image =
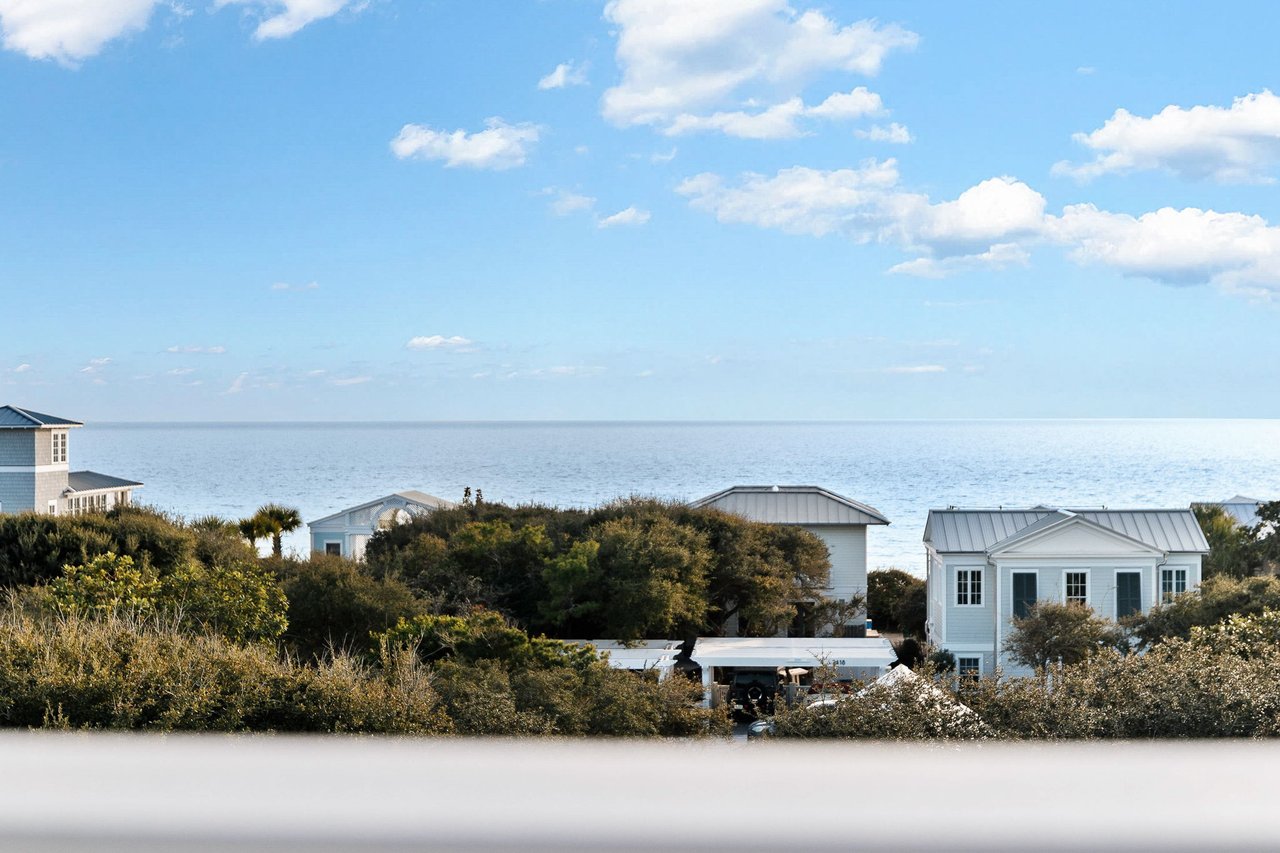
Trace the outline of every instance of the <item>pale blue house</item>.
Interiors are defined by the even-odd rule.
[[[1008,674],[1025,674],[1003,651],[1013,616],[1023,616],[1036,601],[1079,602],[1111,620],[1146,611],[1157,603],[1197,586],[1201,582],[1202,558],[1210,549],[1191,509],[1067,510],[1041,506],[1028,509],[961,509],[930,510],[924,534],[927,557],[927,639],[933,646],[953,653],[960,674],[990,674],[998,667]]]

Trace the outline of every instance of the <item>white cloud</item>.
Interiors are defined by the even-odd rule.
[[[261,19],[254,32],[254,38],[259,41],[289,37],[311,23],[331,17],[346,9],[358,12],[368,5],[367,0],[215,0],[214,8],[219,9],[232,5],[245,6]]]
[[[540,90],[560,89],[569,86],[586,85],[588,81],[586,77],[587,65],[578,66],[571,61],[558,64],[554,70],[539,80],[537,87]]]
[[[283,282],[273,283],[270,287],[271,291],[288,292],[305,292],[317,290],[319,286],[317,282],[312,281],[304,284],[294,284]]]
[[[650,220],[651,216],[650,212],[631,206],[599,220],[597,226],[602,229],[616,226],[633,225],[644,225]]]
[[[365,375],[360,376],[335,378],[329,380],[332,385],[340,387],[344,387],[364,384],[372,381],[373,377]]]
[[[691,207],[714,214],[719,221],[729,223],[747,223],[791,233],[819,236],[840,230],[865,243],[885,223],[872,221],[874,203],[897,185],[899,178],[895,160],[867,160],[856,169],[823,171],[800,166],[781,170],[772,178],[753,173],[744,175],[739,187],[727,187],[718,175],[703,173],[683,181],[675,191],[690,198]]]
[[[224,354],[228,351],[225,346],[217,345],[213,346],[191,345],[180,346],[176,345],[167,348],[165,352],[173,354]]]
[[[895,122],[886,127],[875,125],[866,130],[860,129],[854,131],[854,136],[871,141],[884,142],[895,144],[907,144],[912,142],[913,138],[906,127]]]
[[[656,152],[650,155],[650,162],[656,164],[663,165],[672,162],[676,157],[678,153],[678,148],[673,146],[669,152]]]
[[[567,365],[521,370],[510,370],[501,377],[508,380],[522,378],[545,379],[582,378],[597,376],[605,372],[606,368],[599,366]],[[479,378],[478,374],[472,378]]]
[[[558,216],[567,216],[577,212],[593,210],[597,200],[592,197],[553,187],[549,187],[544,192],[556,197],[548,204],[552,212]]]
[[[785,126],[784,113],[798,109],[793,102],[808,84],[823,74],[839,71],[869,76],[878,72],[886,55],[893,50],[913,48],[918,36],[895,25],[883,26],[867,19],[843,27],[817,10],[796,11],[784,0],[610,0],[604,15],[618,30],[616,60],[623,75],[619,84],[604,92],[601,111],[606,119],[619,126],[648,125],[669,129],[679,119],[683,133],[690,129],[759,130],[763,125]],[[739,111],[742,104],[767,104],[754,115]],[[841,107],[839,99],[826,108],[835,114]]]
[[[0,30],[5,48],[35,59],[51,59],[71,67],[97,54],[111,41],[146,29],[157,8],[167,8],[174,16],[186,16],[190,12],[176,0],[0,0]],[[333,16],[342,10],[361,11],[369,0],[214,0],[213,10],[233,5],[247,7],[260,18],[253,37],[259,40],[288,37],[314,21]]]
[[[1092,205],[1072,205],[1050,224],[1053,238],[1070,248],[1071,257],[1082,264],[1104,264],[1126,275],[1143,277],[1174,285],[1213,284],[1227,291],[1267,297],[1280,296],[1280,227],[1269,225],[1263,218],[1239,213],[1221,213],[1210,210],[1165,208],[1137,216],[1101,211]]]
[[[921,278],[942,279],[959,272],[986,269],[1002,269],[1012,266],[1029,266],[1030,254],[1021,245],[1005,243],[994,245],[986,251],[979,253],[938,258],[925,256],[895,265],[888,270],[889,273],[907,275]]]
[[[1068,205],[1059,216],[1047,213],[1044,197],[1029,186],[1010,177],[990,178],[962,192],[955,200],[938,202],[901,188],[894,160],[870,160],[855,169],[824,171],[801,167],[780,170],[773,178],[749,173],[731,187],[715,174],[702,174],[686,180],[676,190],[690,199],[691,207],[714,214],[721,222],[744,223],[813,237],[839,233],[860,244],[873,242],[896,246],[917,256],[888,270],[898,274],[937,278],[963,271],[1028,265],[1030,247],[1041,244],[1060,245],[1077,263],[1103,265],[1124,274],[1176,285],[1209,283],[1226,291],[1265,298],[1280,297],[1280,229],[1258,216],[1193,208],[1166,208],[1136,216],[1100,210],[1092,205]]]
[[[941,365],[932,364],[922,365],[898,366],[885,368],[883,372],[890,374],[907,375],[934,374],[946,372],[946,367]]]
[[[1064,161],[1055,165],[1052,172],[1085,181],[1105,174],[1160,169],[1191,179],[1210,178],[1224,183],[1270,182],[1268,171],[1280,158],[1280,98],[1267,90],[1235,99],[1229,109],[1213,105],[1184,108],[1172,104],[1149,118],[1135,116],[1121,108],[1094,132],[1074,134],[1074,141],[1098,153],[1094,161],[1078,165]]]
[[[1079,66],[1076,70],[1076,74],[1087,76],[1095,74],[1097,70],[1095,66]]]
[[[869,159],[855,169],[825,171],[802,167],[781,170],[772,178],[754,174],[745,175],[738,187],[727,187],[717,175],[705,174],[686,180],[676,190],[691,199],[692,207],[713,213],[721,222],[742,222],[792,233],[820,236],[838,232],[859,243],[878,242],[897,245],[922,257],[896,267],[895,272],[935,277],[964,268],[996,267],[1025,261],[1025,255],[1014,243],[1041,235],[1045,220],[1043,197],[1025,184],[1007,177],[989,179],[967,190],[954,200],[933,204],[926,195],[901,190],[896,161]]]
[[[470,133],[460,129],[452,132],[439,131],[423,125],[406,124],[391,143],[392,152],[400,159],[413,158],[444,161],[447,167],[463,166],[468,168],[502,170],[520,166],[526,162],[529,147],[539,141],[540,127],[527,123],[512,125],[497,117],[486,119],[486,130]]]
[[[145,29],[153,11],[161,0],[0,0],[0,24],[4,47],[35,59],[52,59],[66,65],[73,65],[98,53],[106,43],[127,34]]]
[[[12,371],[14,373],[24,373],[32,370],[32,365],[28,363],[22,363],[13,368]]]
[[[194,372],[194,368],[175,368],[166,372],[167,375],[174,376],[183,376],[188,375]]]
[[[225,395],[231,395],[238,394],[242,392],[249,377],[249,372],[242,372],[236,377],[228,388],[222,392]]]
[[[79,372],[87,374],[95,374],[101,371],[101,369],[113,361],[110,357],[98,357],[90,359],[88,363],[85,367],[81,368]]]
[[[817,106],[807,107],[799,96],[754,113],[742,111],[718,112],[705,116],[683,113],[675,117],[662,132],[670,136],[699,131],[715,130],[736,137],[754,139],[781,139],[801,136],[805,133],[796,123],[803,118],[815,118],[831,120],[849,119],[883,112],[881,97],[862,86],[850,92],[833,94]]]
[[[447,337],[440,335],[432,335],[428,336],[416,336],[410,339],[405,345],[407,349],[416,350],[442,350],[465,351],[473,345],[473,341],[461,336],[453,336]]]

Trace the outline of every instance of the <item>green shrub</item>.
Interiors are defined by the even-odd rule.
[[[354,731],[400,733],[443,733],[453,730],[423,668],[413,661],[375,668],[343,656],[315,667],[280,659],[273,648],[260,645],[243,646],[212,635],[199,636],[146,621],[116,617],[87,620],[74,616],[42,621],[12,609],[0,615],[0,726],[213,731]]]
[[[335,650],[363,654],[372,650],[371,634],[386,631],[402,619],[410,619],[423,613],[427,607],[402,583],[392,580],[378,580],[361,572],[356,564],[339,556],[317,555],[306,561],[288,559],[270,562],[279,577],[288,605],[287,620],[288,628],[282,638],[293,651],[307,659],[326,655]]]

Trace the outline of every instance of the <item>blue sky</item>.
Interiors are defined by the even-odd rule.
[[[1272,4],[991,4],[696,0],[437,2],[433,0],[0,0],[0,399],[87,420],[658,419],[1203,416],[1280,418],[1280,112],[1273,35],[1280,17]]]

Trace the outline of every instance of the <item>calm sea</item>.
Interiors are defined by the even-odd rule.
[[[873,566],[899,566],[920,574],[923,569],[922,531],[928,509],[947,505],[1182,507],[1194,500],[1220,500],[1239,493],[1258,498],[1280,498],[1280,420],[994,420],[986,421],[736,422],[570,422],[454,423],[90,424],[72,437],[72,466],[144,481],[141,501],[189,517],[211,513],[239,519],[270,500],[298,507],[307,521],[396,491],[415,489],[457,501],[466,486],[482,489],[487,500],[585,507],[628,494],[690,500],[736,484],[816,484],[875,506],[894,523],[870,530],[867,558]],[[306,550],[305,530],[288,538],[286,548]]]

